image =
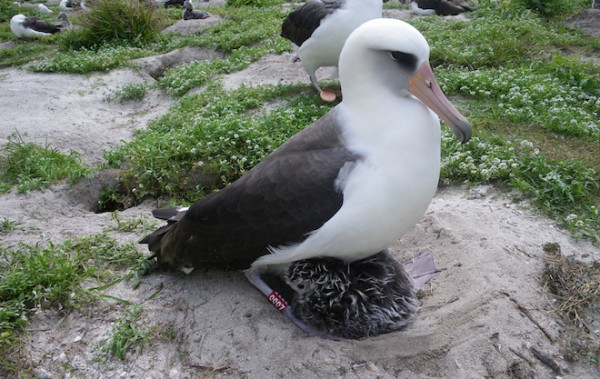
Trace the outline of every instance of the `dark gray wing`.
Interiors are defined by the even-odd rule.
[[[59,32],[60,30],[59,26],[49,23],[45,21],[41,20],[34,16],[29,16],[24,19],[23,25],[24,27],[40,32],[53,34]]]
[[[412,0],[415,1],[420,9],[431,9],[435,10],[436,9],[440,6],[441,2],[441,0]]]
[[[281,36],[289,40],[300,47],[306,40],[310,38],[314,31],[319,27],[321,20],[343,5],[343,0],[312,0],[298,8],[293,12],[287,16],[282,25]]]
[[[294,136],[240,179],[216,193],[210,195],[194,204],[179,221],[163,227],[143,239],[140,243],[147,243],[150,250],[155,252],[159,263],[176,267],[183,266],[192,267],[214,265],[235,269],[246,269],[259,257],[268,253],[268,248],[303,241],[308,233],[319,228],[339,210],[343,201],[343,196],[335,183],[341,168],[361,158],[345,148],[336,118],[334,109],[314,124]]]
[[[444,16],[447,15],[455,15],[472,10],[465,1],[461,0],[416,0],[417,5],[422,9],[431,9],[435,10],[436,14]]]
[[[448,3],[454,6],[459,9],[462,9],[462,12],[469,12],[474,10],[476,8],[474,8],[468,4],[468,2],[464,0],[448,0]]]

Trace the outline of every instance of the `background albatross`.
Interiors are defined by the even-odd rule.
[[[382,0],[310,0],[287,16],[282,25],[281,36],[291,41],[301,62],[311,81],[323,100],[332,101],[336,99],[336,94],[329,90],[322,90],[317,80],[315,72],[320,67],[337,66],[344,43],[353,30],[365,22],[382,16]]]
[[[331,257],[351,262],[377,254],[396,241],[421,218],[436,191],[440,166],[440,123],[436,113],[448,124],[463,143],[469,140],[472,131],[469,123],[450,103],[437,85],[428,61],[429,47],[421,33],[405,22],[389,19],[376,19],[363,24],[348,38],[340,57],[340,80],[344,96],[343,101],[323,117],[294,136],[237,181],[195,203],[187,210],[161,210],[156,216],[169,219],[169,223],[144,238],[141,242],[148,244],[160,264],[183,268],[215,265],[232,269],[248,269],[252,272],[284,272],[291,262],[321,257]]]

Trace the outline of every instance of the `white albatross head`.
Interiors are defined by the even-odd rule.
[[[349,36],[340,55],[339,74],[344,102],[364,102],[369,96],[375,101],[382,96],[404,97],[413,95],[434,112],[451,127],[460,141],[465,144],[470,138],[472,133],[470,124],[450,102],[441,90],[435,78],[429,63],[429,45],[421,33],[408,23],[399,20],[381,18],[365,22]]]

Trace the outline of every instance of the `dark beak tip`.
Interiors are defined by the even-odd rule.
[[[465,121],[460,123],[454,130],[454,132],[456,136],[461,142],[461,144],[465,144],[471,139],[472,135],[472,128],[469,122],[465,120]]]

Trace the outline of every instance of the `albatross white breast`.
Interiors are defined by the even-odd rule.
[[[436,191],[440,165],[440,123],[436,113],[451,127],[463,143],[471,137],[471,127],[464,117],[452,106],[437,85],[428,61],[430,48],[421,33],[405,22],[389,19],[376,19],[363,24],[349,37],[340,56],[339,70],[343,101],[322,118],[294,136],[237,181],[197,202],[184,212],[161,213],[161,218],[170,219],[169,224],[142,239],[156,255],[159,263],[176,267],[216,265],[235,269],[280,270],[295,261],[321,257],[331,257],[350,262],[377,254],[396,241],[421,218]]]

